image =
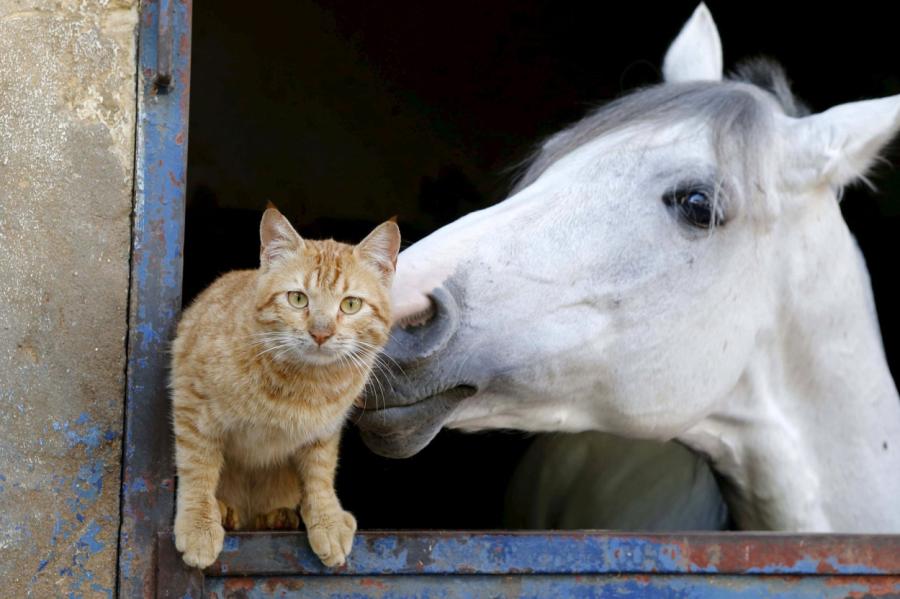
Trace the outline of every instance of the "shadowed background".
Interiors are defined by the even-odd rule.
[[[307,236],[357,241],[373,226],[396,213],[407,244],[466,213],[504,199],[516,167],[541,139],[580,117],[588,108],[639,86],[657,82],[663,53],[697,4],[692,2],[568,5],[556,2],[460,1],[452,3],[323,1],[271,2],[249,11],[246,2],[195,3],[184,293],[186,303],[223,271],[258,266],[258,221],[267,200],[273,201]],[[367,452],[352,427],[345,438],[337,492],[363,528],[491,528],[500,526],[504,491],[516,462],[531,440],[521,433],[460,434],[445,431],[419,455],[404,461],[385,460]],[[897,29],[888,6],[855,2],[851,11],[817,5],[815,10],[774,2],[747,4],[710,1],[722,37],[727,69],[744,57],[765,54],[781,61],[794,83],[794,91],[817,112],[840,102],[900,93],[900,65],[890,44]],[[892,309],[900,296],[891,286],[900,220],[900,175],[897,151],[873,178],[880,192],[854,188],[844,195],[842,210],[867,259],[892,372],[900,372],[900,322]]]

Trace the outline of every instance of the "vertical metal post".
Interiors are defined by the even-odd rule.
[[[119,597],[155,597],[157,556],[156,533],[162,528],[170,526],[174,502],[174,473],[167,390],[168,348],[180,310],[190,76],[191,0],[144,0],[141,4],[139,35],[138,106],[128,342],[118,574]]]
[[[157,52],[156,69],[154,82],[158,88],[168,88],[172,80],[172,65],[174,49],[173,42],[172,20],[173,16],[174,0],[159,0],[157,27]]]

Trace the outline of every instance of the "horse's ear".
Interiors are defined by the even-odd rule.
[[[798,186],[828,185],[838,187],[851,183],[855,179],[862,177],[877,159],[879,153],[900,130],[900,95],[879,99],[853,102],[834,107],[822,113],[798,119],[787,118],[785,137],[788,151],[785,175],[788,182]]]
[[[705,3],[700,3],[669,48],[663,61],[663,75],[666,82],[673,83],[691,81],[718,81],[722,79],[723,69],[723,59],[721,42],[717,28],[710,12]]]

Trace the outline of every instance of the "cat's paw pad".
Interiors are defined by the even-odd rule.
[[[218,504],[221,517],[221,524],[225,530],[234,531],[238,530],[241,525],[240,519],[237,510],[226,504],[220,500],[218,500]]]
[[[340,509],[335,511],[322,514],[314,518],[307,524],[308,539],[313,550],[325,565],[329,567],[336,567],[344,564],[351,550],[353,538],[357,525],[355,518],[351,513]]]
[[[183,560],[188,566],[202,569],[207,567],[215,561],[222,549],[224,540],[224,530],[219,521],[220,517],[216,514],[216,518],[176,518],[175,533],[177,550],[183,553]]]
[[[283,507],[271,511],[265,514],[258,515],[255,520],[255,528],[261,530],[297,530],[300,526],[300,518],[296,509]]]

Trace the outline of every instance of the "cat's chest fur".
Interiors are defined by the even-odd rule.
[[[311,405],[286,402],[277,402],[264,398],[255,398],[241,418],[232,419],[226,426],[225,441],[225,453],[229,461],[247,466],[261,467],[282,463],[287,460],[302,447],[337,434],[343,425],[352,399],[340,399]]]

